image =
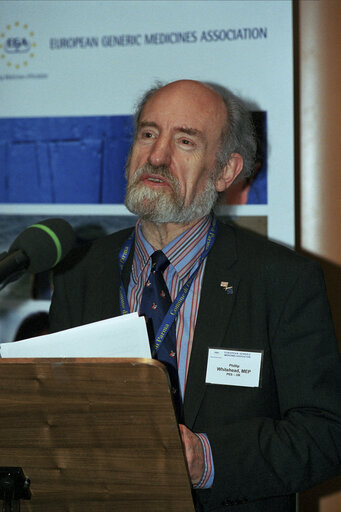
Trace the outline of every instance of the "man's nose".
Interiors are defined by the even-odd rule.
[[[148,163],[156,167],[163,165],[169,166],[171,162],[171,147],[170,142],[167,138],[159,137],[154,143],[151,148],[148,158]]]

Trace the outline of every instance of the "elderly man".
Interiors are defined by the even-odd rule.
[[[239,99],[221,88],[189,80],[181,80],[149,91],[143,98],[136,115],[136,133],[126,168],[128,183],[125,205],[140,217],[134,230],[125,230],[99,240],[83,253],[76,251],[60,268],[55,277],[55,292],[51,308],[51,330],[58,330],[114,316],[127,311],[138,311],[146,316],[154,356],[165,363],[170,374],[181,435],[193,488],[197,511],[222,511],[232,506],[236,511],[294,511],[294,493],[339,473],[341,465],[341,379],[340,362],[322,277],[318,266],[287,249],[230,226],[220,224],[211,213],[219,192],[225,191],[237,177],[250,175],[255,153],[255,142],[249,115]],[[252,368],[257,381],[249,382],[240,368]],[[221,358],[221,369],[213,365],[216,357]],[[245,367],[241,362],[246,356],[249,360]],[[206,368],[216,368],[212,375]]]

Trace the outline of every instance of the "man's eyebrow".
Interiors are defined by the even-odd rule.
[[[191,136],[198,136],[202,138],[203,136],[202,132],[196,129],[188,127],[179,127],[175,128],[175,131],[180,133],[184,133]]]
[[[186,134],[190,136],[195,136],[201,139],[201,140],[205,140],[205,138],[203,134],[200,130],[194,128],[182,126],[174,127],[174,131],[178,133],[182,133]],[[144,128],[151,127],[159,129],[159,128],[158,124],[152,121],[151,121],[145,120],[147,121],[141,121],[138,126],[138,129],[142,129]]]
[[[138,128],[151,127],[158,128],[158,126],[155,122],[151,121],[142,121],[138,123]]]

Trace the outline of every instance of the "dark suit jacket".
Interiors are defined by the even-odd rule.
[[[198,510],[227,510],[280,512],[294,510],[293,494],[341,472],[341,366],[322,275],[318,265],[283,247],[234,227],[219,224],[218,236],[207,260],[184,400],[185,424],[195,432],[207,432],[213,453],[215,472],[213,488],[194,492]],[[125,230],[99,240],[90,246],[77,249],[60,266],[55,275],[55,291],[51,308],[51,330],[55,331],[103,319],[120,314],[118,292],[119,282],[118,251],[131,230]],[[263,350],[264,354],[260,388],[254,388],[205,384],[208,347],[221,347],[242,350]],[[123,275],[124,284],[128,283],[132,258],[131,254]],[[220,285],[223,280],[233,286],[233,293],[228,295]]]

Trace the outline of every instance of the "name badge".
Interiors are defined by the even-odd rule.
[[[206,384],[214,384],[234,386],[255,387],[259,387],[263,355],[263,351],[245,351],[229,349],[221,349],[209,348],[208,353],[208,358],[206,376]]]

